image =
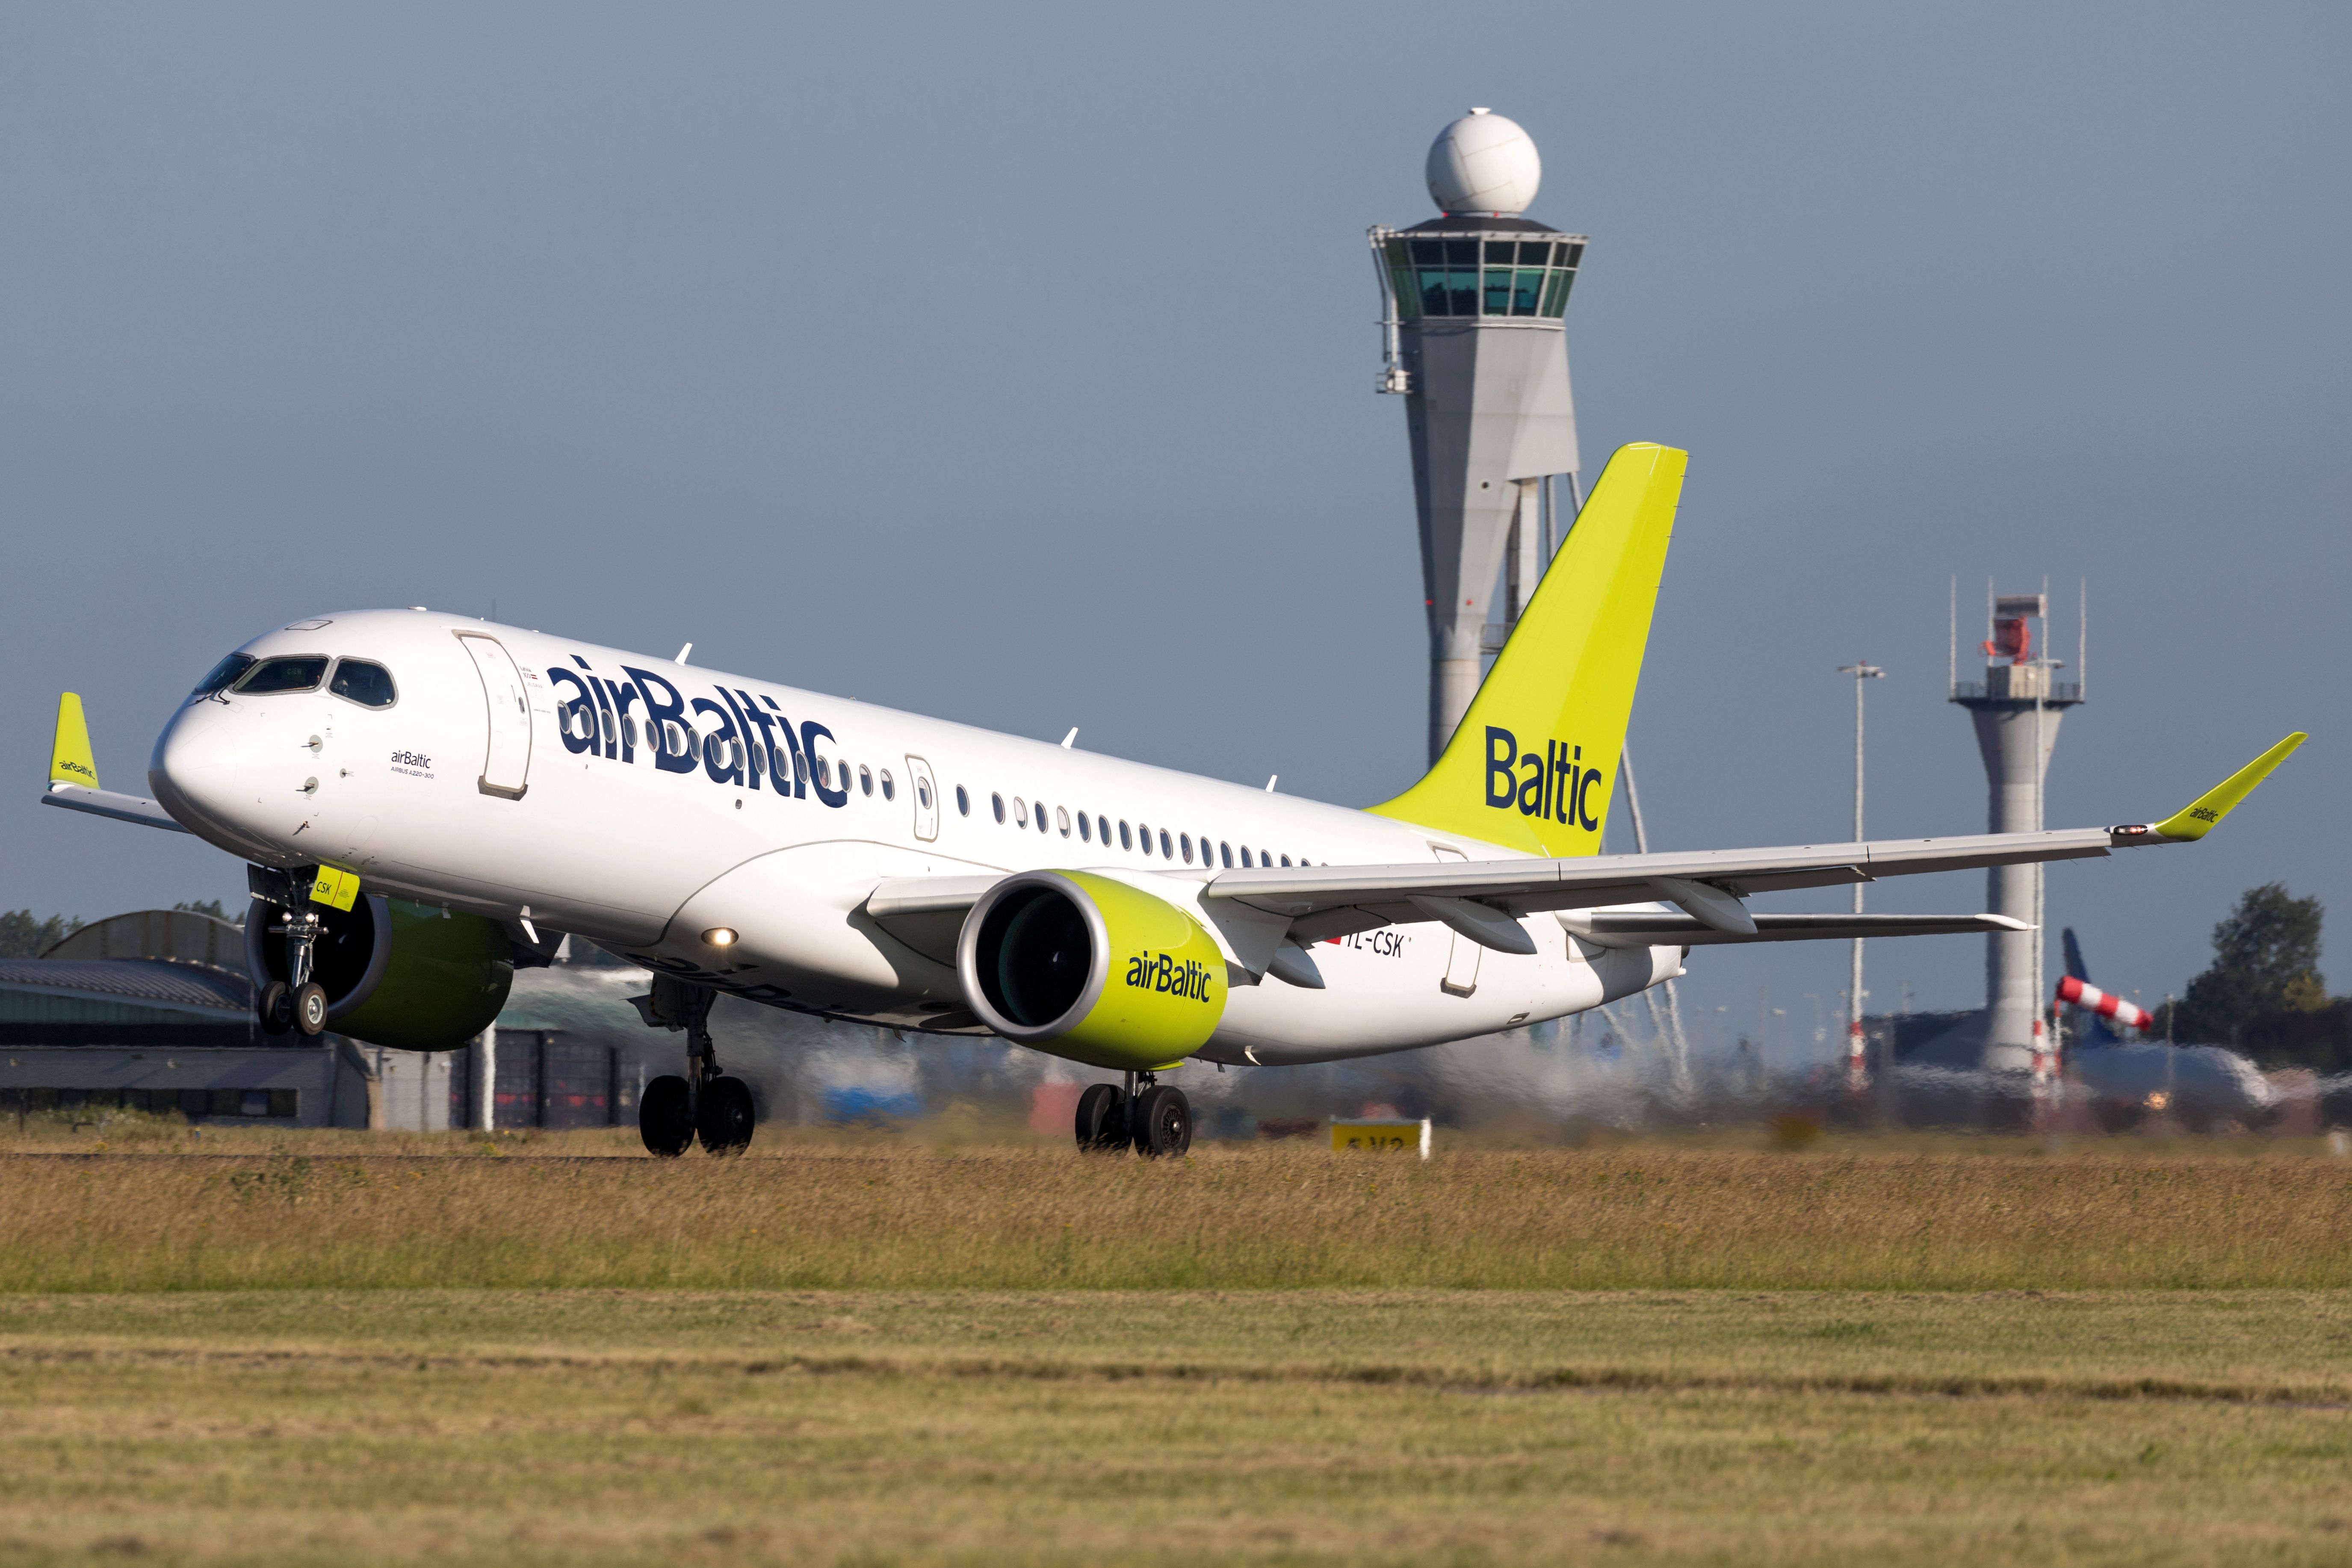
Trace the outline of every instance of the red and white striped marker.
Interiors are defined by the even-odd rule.
[[[2153,1024],[2152,1016],[2133,1004],[2104,992],[2069,974],[2058,982],[2057,1001],[2107,1018],[2122,1026],[2145,1031]]]

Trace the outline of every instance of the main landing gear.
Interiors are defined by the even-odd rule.
[[[1129,1147],[1145,1158],[1180,1157],[1188,1151],[1192,1131],[1192,1114],[1186,1096],[1173,1086],[1160,1085],[1148,1073],[1126,1075],[1125,1089],[1107,1084],[1090,1085],[1080,1096],[1076,1113],[1076,1142],[1081,1152],[1118,1151]]]
[[[740,1154],[751,1142],[757,1117],[751,1089],[742,1079],[720,1075],[707,1020],[716,992],[659,974],[654,976],[652,996],[639,1000],[649,1023],[688,1033],[688,1076],[659,1076],[646,1086],[639,1106],[641,1135],[648,1151],[660,1158],[680,1156],[698,1138],[709,1154]]]

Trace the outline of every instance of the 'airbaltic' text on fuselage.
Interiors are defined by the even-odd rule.
[[[772,698],[713,684],[708,695],[689,695],[659,673],[624,665],[617,679],[597,671],[575,654],[576,669],[551,666],[545,673],[562,700],[558,730],[567,752],[634,764],[640,737],[656,769],[686,776],[700,772],[709,781],[757,792],[764,785],[781,798],[802,799],[813,795],[827,807],[847,805],[847,768],[819,753],[819,742],[835,741],[828,726],[810,719],[794,725]]]

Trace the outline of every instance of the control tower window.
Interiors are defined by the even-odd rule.
[[[391,707],[396,699],[394,683],[387,668],[371,661],[345,658],[337,665],[329,689],[334,694],[368,708],[380,709]]]
[[[329,661],[325,657],[304,656],[268,659],[257,666],[237,683],[236,689],[243,694],[262,694],[316,690],[325,676]]]
[[[1571,270],[1553,270],[1549,275],[1549,279],[1539,314],[1549,318],[1559,319],[1564,316],[1569,293],[1576,274]]]
[[[1424,314],[1431,316],[1475,316],[1479,313],[1477,301],[1478,274],[1475,269],[1424,268],[1418,273],[1418,284]]]

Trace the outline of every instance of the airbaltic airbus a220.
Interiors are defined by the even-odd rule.
[[[1997,864],[2074,858],[2200,837],[2304,738],[2294,734],[2166,822],[2074,831],[1632,856],[1598,853],[1685,471],[1685,453],[1644,443],[1617,452],[1438,763],[1405,795],[1365,811],[1346,809],[874,707],[668,660],[421,610],[334,613],[267,631],[216,665],[155,743],[149,800],[100,790],[78,698],[62,702],[49,803],[187,831],[251,862],[247,950],[265,1026],[427,1050],[464,1046],[499,1012],[517,966],[544,963],[565,932],[652,971],[647,1023],[687,1031],[688,1073],[648,1084],[639,1110],[645,1142],[658,1154],[741,1150],[754,1121],[748,1086],[719,1072],[705,1020],[715,994],[905,1030],[991,1034],[1124,1077],[1090,1087],[1077,1107],[1078,1144],[1169,1155],[1189,1145],[1192,1112],[1181,1090],[1154,1078],[1188,1058],[1271,1067],[1421,1047],[1580,1012],[1677,976],[1698,944],[2013,930],[1999,917],[1750,913],[1750,894]]]

